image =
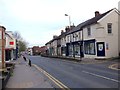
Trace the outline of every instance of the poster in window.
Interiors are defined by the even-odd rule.
[[[98,50],[101,51],[103,50],[103,44],[99,44],[98,48],[99,46]]]
[[[109,50],[109,47],[107,42],[106,45],[106,50]]]

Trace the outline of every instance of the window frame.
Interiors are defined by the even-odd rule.
[[[112,23],[107,23],[107,32],[108,34],[112,34]]]
[[[91,36],[91,27],[89,25],[87,28],[87,35],[90,36]]]
[[[84,44],[84,53],[90,55],[96,55],[95,46],[95,41],[88,40],[90,41],[85,41]],[[91,42],[94,46],[93,45],[94,51],[93,49],[94,53],[91,52],[91,46],[90,48]]]

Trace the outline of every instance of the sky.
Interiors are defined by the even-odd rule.
[[[0,0],[0,25],[1,25],[5,26],[7,31],[11,31],[15,32],[16,31],[20,33],[24,40],[25,40],[29,43],[28,45],[29,47],[36,46],[43,46],[49,41],[53,38],[53,35],[60,35],[62,29],[63,31],[66,26],[69,26],[69,18],[64,15],[67,14],[71,17],[71,24],[77,25],[81,23],[86,20],[90,19],[90,18],[94,17],[94,12],[96,11],[100,11],[98,12],[103,13],[113,8],[117,8],[118,10],[118,3],[120,0]]]

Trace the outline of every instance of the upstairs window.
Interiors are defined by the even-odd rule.
[[[87,27],[87,32],[89,37],[91,34],[91,28],[89,27]]]
[[[108,34],[110,34],[112,33],[112,23],[109,23],[107,24]]]

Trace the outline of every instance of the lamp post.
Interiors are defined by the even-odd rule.
[[[71,19],[70,15],[66,14],[64,15],[69,17],[69,27],[71,30]]]
[[[70,15],[66,14],[64,15],[69,17],[69,28],[71,31],[71,19]],[[70,46],[72,46],[71,34],[70,37]],[[73,56],[75,59],[74,48],[74,44],[73,47]],[[71,47],[71,49],[72,49],[72,48]]]

